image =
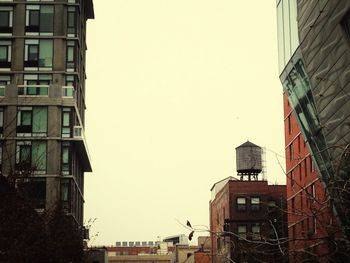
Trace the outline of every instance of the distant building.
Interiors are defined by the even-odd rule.
[[[198,237],[198,245],[183,245],[179,244],[175,245],[175,250],[173,251],[172,258],[172,263],[210,263],[211,255],[211,247],[210,236],[200,236],[202,237]]]
[[[108,258],[107,249],[104,247],[97,247],[93,248],[88,248],[84,253],[84,263],[108,263]]]
[[[267,180],[260,179],[262,168],[261,159],[261,148],[253,143],[247,142],[236,148],[237,156],[237,170],[240,180],[233,177],[229,177],[214,184],[211,190],[212,194],[212,198],[210,202],[210,225],[212,248],[212,263],[227,262],[231,260],[234,262],[256,262],[257,259],[272,262],[283,262],[288,257],[283,257],[283,253],[286,253],[287,226],[286,203],[286,185],[268,185]]]
[[[157,254],[158,247],[157,245],[147,246],[149,245],[143,246],[130,246],[128,245],[124,246],[120,245],[120,246],[111,247],[107,247],[109,257],[110,256],[129,255],[149,254]]]
[[[171,255],[164,255],[150,254],[148,255],[126,255],[112,256],[108,256],[108,262],[111,263],[171,263]]]
[[[167,237],[163,239],[163,242],[171,243],[173,245],[179,244],[183,245],[187,245],[189,241],[187,236],[183,234],[179,234],[181,235],[178,235]]]

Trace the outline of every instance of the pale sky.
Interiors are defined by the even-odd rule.
[[[210,189],[214,183],[229,176],[235,176],[235,148],[247,140],[267,148],[267,177],[270,183],[285,183],[284,167],[285,162],[282,156],[278,161],[272,151],[284,156],[284,145],[282,88],[278,78],[276,9],[274,0],[94,0],[95,20],[88,20],[87,39],[86,135],[94,172],[85,174],[85,220],[97,218],[91,229],[91,235],[99,233],[92,245],[114,245],[116,241],[157,241],[157,236],[164,237],[188,232],[178,221],[184,223],[189,219],[193,225],[209,225],[209,211]]]

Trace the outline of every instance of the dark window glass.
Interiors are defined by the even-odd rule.
[[[0,46],[0,61],[6,61],[4,62],[8,61],[8,47],[6,46]]]
[[[70,212],[70,191],[70,181],[68,179],[65,179],[61,180],[61,198],[63,209],[68,210],[66,211]]]
[[[46,179],[44,178],[32,178],[28,179],[22,179],[24,180],[18,182],[17,184],[20,191],[25,194],[28,199],[31,200],[34,206],[39,209],[43,209],[45,208],[46,196]]]
[[[29,45],[28,48],[28,60],[31,61],[38,61],[38,53],[39,55],[38,49],[38,45]]]
[[[291,114],[290,114],[287,119],[288,123],[288,131],[290,135],[292,132],[292,125],[291,118]]]
[[[17,126],[17,131],[21,133],[30,133],[32,129],[32,111],[28,111],[22,110],[24,111],[21,111],[20,119],[20,123],[18,127]]]
[[[251,210],[254,211],[259,211],[260,209],[260,198],[258,197],[251,197]]]
[[[62,137],[69,137],[71,136],[72,126],[72,122],[71,109],[69,108],[63,108],[62,113]]]
[[[69,142],[64,142],[62,143],[61,156],[62,174],[67,175],[71,174],[71,148]]]
[[[44,5],[36,6],[28,5],[26,14],[28,15],[26,26],[26,32],[47,33],[53,33],[54,19],[54,6],[52,5]]]
[[[246,198],[242,197],[238,197],[237,200],[237,210],[240,211],[246,211]]]
[[[27,107],[24,109],[19,108],[18,113],[17,133],[24,134],[32,135],[33,136],[45,135],[47,132],[48,118],[47,111],[47,107]]]
[[[29,26],[34,27],[38,27],[39,25],[39,10],[30,10],[29,13]]]
[[[31,162],[31,158],[30,160],[31,154],[31,146],[29,145],[20,145],[19,150],[19,163],[23,163],[30,164]]]
[[[9,23],[10,15],[9,11],[0,11],[0,27],[9,27]]]
[[[53,6],[43,6],[45,5],[41,6],[40,15],[40,32],[53,32],[53,12],[54,14]]]

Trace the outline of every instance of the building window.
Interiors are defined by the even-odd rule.
[[[3,127],[3,122],[4,112],[4,108],[1,107],[0,110],[0,135],[2,135],[4,130]]]
[[[238,197],[237,200],[237,211],[246,211],[246,198],[242,197]]]
[[[47,136],[48,122],[48,114],[47,107],[18,107],[17,118],[17,136]]]
[[[259,211],[260,209],[260,197],[251,197],[251,210],[254,211]]]
[[[303,210],[303,204],[304,200],[303,195],[303,191],[301,191],[300,194],[300,206],[302,212]]]
[[[62,142],[61,155],[61,170],[63,175],[70,175],[71,173],[71,147],[70,142]]]
[[[30,96],[48,96],[49,88],[50,83],[51,85],[52,79],[52,75],[48,74],[27,74],[25,75],[24,76],[24,85],[19,85],[18,88],[18,93],[19,95]]]
[[[26,34],[29,35],[53,35],[54,17],[54,6],[52,5],[27,5],[26,8]]]
[[[252,240],[259,240],[261,239],[260,230],[260,224],[254,224],[256,225],[252,225]]]
[[[77,22],[76,7],[72,6],[70,6],[68,7],[67,16],[67,35],[70,37],[75,37],[77,32]]]
[[[25,69],[33,70],[37,70],[38,68],[43,70],[47,69],[48,70],[52,69],[53,55],[53,42],[52,40],[44,39],[29,39],[25,40],[25,59],[24,63]]]
[[[289,158],[291,162],[294,158],[293,154],[294,156],[293,151],[293,144],[292,142],[289,146]]]
[[[268,203],[268,208],[270,208],[271,209],[276,207],[276,201],[274,200],[269,200]]]
[[[19,179],[16,183],[18,190],[24,194],[27,198],[29,200],[32,202],[34,207],[38,209],[45,209],[46,195],[46,178],[21,178],[23,179]]]
[[[67,41],[67,52],[66,65],[67,71],[73,72],[74,70],[75,72],[76,62],[76,46],[75,41]]]
[[[291,119],[291,115],[292,114],[288,115],[287,122],[288,120],[288,125],[287,123],[288,127],[288,134],[291,134],[292,132],[292,124]]]
[[[5,92],[6,86],[10,84],[11,80],[11,76],[7,75],[0,75],[0,96],[5,96]]]
[[[62,137],[68,138],[71,137],[72,133],[72,112],[71,108],[63,108],[62,111]]]
[[[316,216],[313,216],[311,220],[311,227],[310,231],[312,234],[316,234],[317,232],[317,228],[316,230],[317,226],[317,220]]]
[[[294,213],[295,213],[295,200],[293,197],[291,200],[291,212]]]
[[[62,208],[68,212],[70,212],[70,195],[71,191],[70,180],[68,179],[62,179],[60,185],[60,199],[61,197]]]
[[[74,75],[66,75],[66,86],[63,87],[63,92],[62,96],[64,97],[68,97],[73,98],[75,97],[75,89],[76,84],[75,77]]]
[[[5,69],[10,69],[11,67],[11,57],[12,41],[10,40],[1,40],[0,43],[0,68]]]
[[[294,170],[293,169],[290,173],[290,178],[291,186],[294,186],[295,180]]]
[[[13,23],[13,7],[9,6],[0,6],[0,34],[3,35],[12,35]]]
[[[24,174],[30,175],[31,173],[38,174],[46,174],[47,150],[47,146],[46,142],[42,141],[17,141],[16,148],[16,170]]]
[[[313,161],[311,156],[309,157],[310,163],[310,170],[311,172],[315,171],[315,169]]]
[[[247,226],[245,225],[238,225],[237,228],[238,232],[237,230],[239,239],[247,239]]]

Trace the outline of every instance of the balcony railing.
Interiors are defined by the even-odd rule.
[[[49,85],[18,85],[18,95],[23,96],[48,96],[49,89]]]
[[[74,142],[78,151],[82,161],[83,169],[88,172],[90,172],[92,171],[91,167],[91,163],[89,154],[85,138],[84,134],[84,130],[82,126],[74,126],[73,129],[73,136]]]

